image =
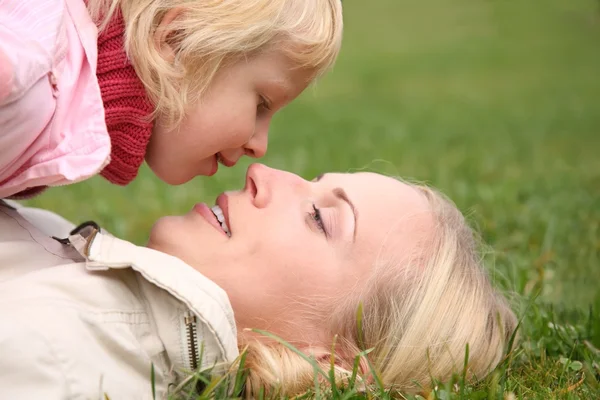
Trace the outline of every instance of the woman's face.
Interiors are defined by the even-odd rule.
[[[309,182],[291,173],[273,169],[254,163],[248,170],[244,190],[224,193],[217,200],[231,233],[229,238],[205,204],[197,204],[187,215],[164,217],[157,222],[151,232],[149,246],[180,258],[222,287],[230,297],[240,335],[245,327],[268,330],[298,345],[331,344],[324,329],[323,317],[350,294],[363,289],[377,262],[393,253],[394,260],[400,262],[403,255],[409,256],[431,227],[431,216],[426,198],[412,187],[395,179],[372,173],[340,174],[325,174]]]

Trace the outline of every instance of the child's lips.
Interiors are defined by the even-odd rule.
[[[218,161],[218,155],[215,155],[212,160],[212,164],[208,173],[206,173],[206,176],[211,176],[215,175],[218,169],[219,162]]]
[[[217,153],[213,156],[212,161],[213,159],[211,169],[206,175],[207,176],[211,176],[215,175],[218,170],[219,164],[221,164],[227,167],[231,167],[235,165],[236,165],[237,161],[232,161],[224,157],[223,157],[221,153]]]
[[[232,161],[226,158],[220,153],[218,153],[217,156],[217,160],[223,165],[227,167],[233,167],[235,164],[236,166],[237,161]]]

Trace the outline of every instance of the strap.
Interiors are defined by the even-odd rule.
[[[64,245],[72,245],[83,257],[87,258],[89,253],[89,247],[95,236],[101,229],[97,223],[93,221],[85,221],[71,231],[68,238],[58,238],[54,236],[51,237]]]

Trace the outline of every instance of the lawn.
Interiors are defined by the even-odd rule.
[[[275,118],[266,164],[310,178],[324,171],[366,169],[424,181],[446,192],[473,221],[496,253],[487,258],[499,286],[514,294],[516,309],[522,317],[522,343],[507,366],[482,384],[464,389],[464,398],[485,396],[499,398],[512,392],[518,398],[600,398],[600,202],[600,2],[596,0],[346,0],[344,49],[334,70]],[[145,166],[136,182],[125,188],[113,186],[98,178],[76,185],[51,190],[28,203],[54,210],[75,221],[94,219],[119,236],[143,244],[154,219],[165,214],[186,212],[198,201],[212,202],[222,190],[241,187],[248,160],[233,169],[221,170],[214,179],[201,178],[181,187],[168,187],[157,180]],[[454,396],[461,395],[439,393],[437,397]]]

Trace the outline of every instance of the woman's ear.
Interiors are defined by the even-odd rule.
[[[173,22],[182,15],[184,11],[184,7],[176,7],[167,11],[164,15],[154,33],[153,39],[155,47],[164,59],[171,62],[175,59],[175,50],[173,46],[173,41],[171,39],[176,30],[174,29]]]

